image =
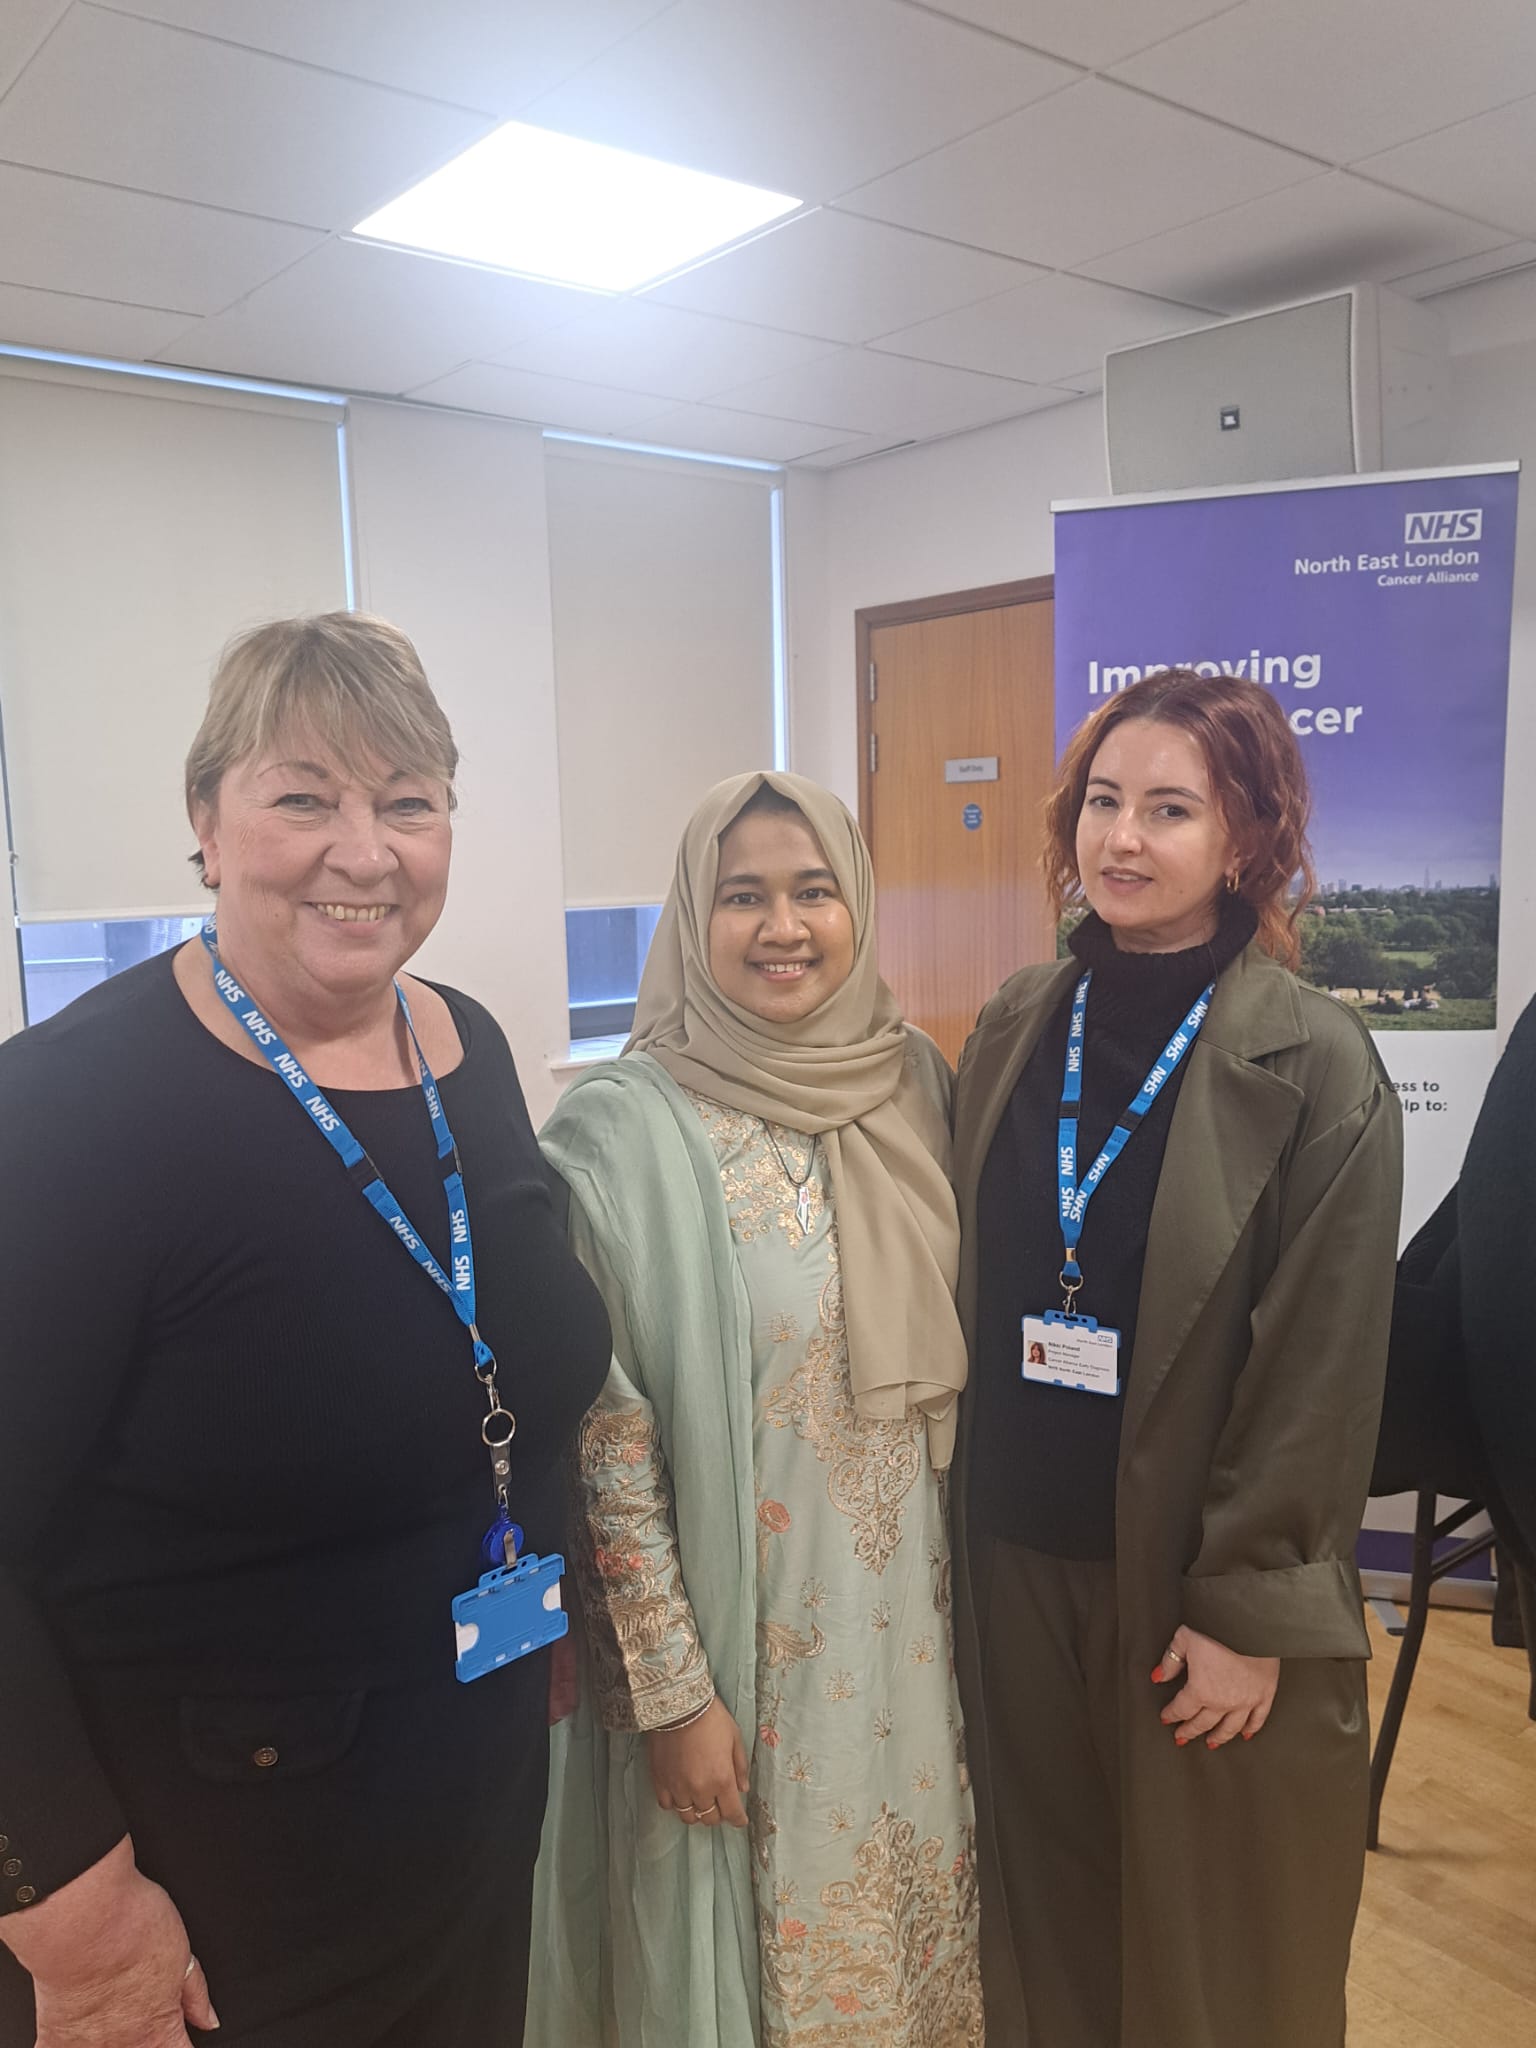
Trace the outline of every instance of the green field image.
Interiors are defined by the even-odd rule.
[[[1495,1027],[1499,898],[1496,888],[1450,889],[1334,889],[1321,892],[1302,919],[1301,978],[1356,1010],[1372,1031],[1487,1031]],[[1084,912],[1077,908],[1064,913],[1058,928],[1058,956],[1067,953],[1066,939]]]

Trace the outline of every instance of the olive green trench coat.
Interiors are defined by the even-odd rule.
[[[1367,1637],[1353,1552],[1371,1472],[1385,1368],[1400,1201],[1402,1123],[1396,1096],[1358,1019],[1251,945],[1221,976],[1176,1104],[1151,1220],[1118,1469],[1116,1513],[1122,1826],[1123,2048],[1335,2048],[1344,2039],[1343,1986],[1363,1870],[1368,1771]],[[964,1234],[959,1302],[973,1344],[977,1315],[976,1208],[982,1165],[1020,1072],[1080,967],[1068,960],[1016,974],[984,1010],[959,1066],[955,1168]],[[1272,1718],[1254,1742],[1176,1750],[1149,1675],[1181,1621],[1242,1653],[1283,1659]],[[989,2041],[999,2048],[1027,2042],[1014,1967],[1031,1939],[993,1883],[988,1897]],[[961,1588],[960,1658],[981,1807],[990,1793],[976,1617]],[[1115,1932],[1084,1929],[1084,1967]]]

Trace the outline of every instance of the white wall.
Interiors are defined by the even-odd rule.
[[[414,640],[462,751],[452,882],[445,915],[415,964],[423,974],[465,989],[492,1010],[509,1036],[535,1125],[549,1112],[559,1088],[551,1063],[565,1059],[569,1045],[555,699],[542,436],[534,427],[370,401],[353,401],[349,413],[360,606],[396,621]]]

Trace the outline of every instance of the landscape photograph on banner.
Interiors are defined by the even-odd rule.
[[[1089,713],[1145,676],[1171,666],[1245,677],[1274,693],[1302,747],[1315,800],[1311,839],[1319,886],[1302,919],[1301,977],[1359,1012],[1372,1031],[1491,1032],[1496,1026],[1504,763],[1517,471],[1500,467],[1059,507],[1056,523],[1057,748]]]

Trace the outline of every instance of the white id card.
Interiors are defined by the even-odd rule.
[[[1022,1373],[1025,1379],[1042,1384],[1112,1396],[1120,1392],[1119,1353],[1119,1331],[1100,1327],[1094,1318],[1053,1311],[1040,1316],[1025,1316],[1022,1321],[1023,1356]]]

